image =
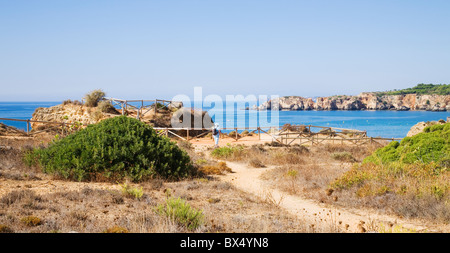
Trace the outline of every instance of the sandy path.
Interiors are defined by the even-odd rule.
[[[244,191],[255,195],[266,201],[273,203],[293,214],[297,216],[302,220],[312,225],[317,232],[325,231],[360,232],[369,232],[375,226],[379,226],[383,224],[387,231],[389,228],[389,223],[394,224],[393,228],[405,232],[406,228],[415,231],[433,231],[434,229],[418,224],[420,223],[403,220],[397,217],[379,214],[374,210],[366,210],[343,208],[320,203],[297,196],[290,195],[279,190],[269,187],[265,181],[260,178],[261,174],[275,167],[259,168],[251,168],[244,164],[234,162],[226,161],[228,165],[234,173],[230,173],[226,175],[220,176],[221,180],[227,181]]]

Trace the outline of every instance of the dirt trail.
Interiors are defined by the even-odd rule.
[[[294,196],[270,187],[264,180],[260,179],[261,174],[275,167],[259,168],[251,168],[244,164],[227,161],[227,165],[231,168],[234,173],[230,173],[226,175],[220,176],[221,180],[227,181],[244,191],[255,195],[266,201],[273,203],[293,214],[297,216],[302,220],[314,226],[315,231],[319,232],[323,231],[346,232],[370,232],[374,226],[384,225],[386,231],[390,230],[389,223],[393,224],[393,228],[401,229],[404,233],[407,228],[414,231],[433,231],[434,229],[415,223],[391,216],[379,214],[374,210],[368,210],[352,209],[332,206],[328,204],[319,203],[316,201],[305,199],[299,196]]]

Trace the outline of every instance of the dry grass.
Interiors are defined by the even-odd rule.
[[[226,164],[226,162],[218,162],[212,165],[204,165],[199,167],[201,168],[198,169],[201,174],[206,175],[223,175],[223,174],[232,172],[231,168],[229,168]]]
[[[361,146],[322,145],[305,148],[300,146],[284,147],[276,147],[265,145],[254,145],[250,147],[235,148],[222,159],[247,163],[252,167],[267,166],[271,165],[276,167],[262,175],[263,179],[273,186],[289,194],[300,195],[307,198],[314,199],[320,202],[355,208],[373,208],[388,213],[392,213],[409,218],[425,218],[432,221],[449,222],[450,218],[448,201],[443,201],[436,198],[440,193],[439,189],[431,187],[439,182],[432,184],[425,182],[418,183],[407,179],[385,182],[381,182],[377,185],[373,183],[364,187],[355,187],[344,190],[331,190],[330,186],[335,180],[351,170],[352,164],[360,162],[380,146],[373,145]],[[402,185],[412,189],[424,189],[420,197],[412,193],[401,193]],[[427,190],[431,194],[426,194]]]
[[[248,147],[241,146],[223,147],[228,152],[222,152],[228,154],[221,159],[246,163],[253,167],[272,166],[276,166],[276,168],[268,171],[262,177],[275,187],[284,191],[290,194],[300,194],[305,197],[317,199],[324,203],[328,198],[325,191],[329,188],[329,184],[338,177],[351,168],[351,163],[361,161],[379,146],[371,145],[361,147],[342,145],[323,145],[308,147],[296,145],[290,146],[255,145]]]
[[[228,183],[216,181],[210,176],[190,179],[178,182],[169,182],[159,179],[154,179],[138,184],[130,184],[128,188],[143,190],[139,198],[131,197],[122,193],[122,187],[116,183],[83,183],[57,180],[40,172],[37,168],[29,168],[23,164],[23,144],[35,146],[43,143],[28,142],[18,141],[9,143],[10,149],[1,149],[0,154],[0,179],[2,186],[0,190],[0,232],[31,233],[66,232],[95,233],[117,233],[121,232],[140,233],[182,233],[191,231],[171,218],[158,214],[155,210],[158,205],[164,203],[168,197],[181,198],[198,210],[202,210],[205,217],[205,223],[193,232],[307,232],[311,231],[301,220],[277,208],[276,204],[241,192]],[[218,163],[204,157],[187,146],[194,159],[203,165],[216,165],[224,171],[230,171],[225,163]]]
[[[105,190],[88,187],[69,191],[61,191],[38,194],[32,190],[18,190],[3,196],[1,203],[0,226],[3,232],[45,233],[50,232],[67,232],[96,233],[105,232],[109,233],[130,232],[134,233],[173,232],[192,232],[169,217],[160,215],[154,210],[157,205],[165,202],[168,197],[181,198],[197,209],[202,210],[205,217],[205,223],[193,232],[308,232],[302,222],[278,209],[274,204],[246,194],[237,190],[229,184],[218,181],[200,180],[191,180],[180,182],[165,182],[163,187],[159,190],[152,190],[153,186],[149,183],[140,184],[144,190],[144,196],[139,200],[132,198],[120,198],[120,190]]]

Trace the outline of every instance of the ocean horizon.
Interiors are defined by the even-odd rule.
[[[330,111],[319,111],[315,110],[307,111],[278,111],[278,120],[270,119],[271,111],[260,111],[246,110],[233,105],[229,106],[225,106],[221,109],[203,107],[202,109],[207,111],[212,115],[212,119],[220,124],[222,128],[254,128],[258,126],[258,122],[253,119],[259,119],[265,117],[264,121],[269,123],[260,127],[281,126],[287,123],[291,124],[300,125],[298,124],[353,129],[367,131],[368,136],[374,137],[395,138],[404,138],[412,126],[419,122],[436,121],[441,119],[445,120],[450,116],[450,112],[412,111],[371,111],[367,110],[355,111],[346,111],[342,110]],[[61,101],[52,101],[42,102],[0,102],[0,118],[27,119],[31,119],[32,115],[36,108],[41,107],[48,107],[61,104]],[[26,129],[26,123],[13,121],[0,121],[1,123],[21,129]],[[278,122],[278,124],[272,124],[271,122]]]

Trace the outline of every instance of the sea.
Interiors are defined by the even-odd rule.
[[[212,117],[214,121],[219,123],[221,128],[236,128],[274,127],[281,126],[287,123],[294,125],[307,125],[353,129],[367,131],[367,135],[373,137],[396,138],[404,138],[412,126],[419,122],[436,121],[441,119],[445,120],[450,116],[450,112],[412,111],[313,111],[280,111],[276,112],[264,111],[245,110],[234,105],[230,106],[225,106],[220,109],[214,108],[201,108],[207,111]],[[0,118],[27,119],[31,119],[32,115],[36,108],[41,107],[49,107],[62,103],[58,102],[0,102]],[[21,129],[26,129],[26,123],[22,122],[12,121],[0,120],[1,123]]]

